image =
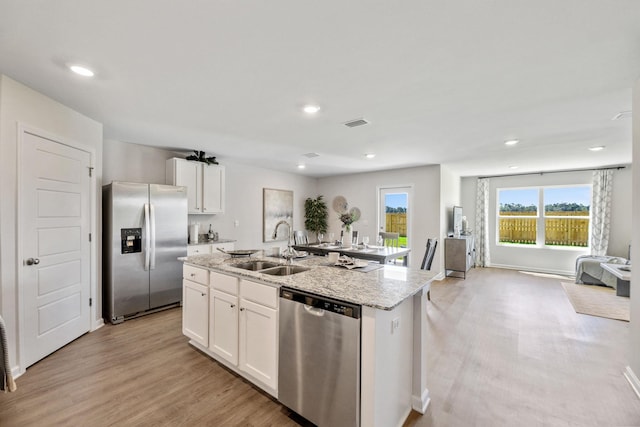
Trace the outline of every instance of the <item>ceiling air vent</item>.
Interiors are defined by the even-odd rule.
[[[365,125],[370,123],[364,119],[356,119],[354,120],[349,121],[345,123],[344,124],[344,125],[351,128],[360,126]]]
[[[304,157],[311,158],[319,157],[321,155],[319,154],[314,152],[310,152],[303,155]]]

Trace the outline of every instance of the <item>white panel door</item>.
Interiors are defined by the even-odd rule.
[[[22,305],[24,324],[23,338],[25,367],[34,363],[88,331],[90,327],[90,254],[91,248],[89,240],[91,214],[90,195],[90,153],[24,131],[22,135],[20,190],[20,234],[22,254],[21,275]]]

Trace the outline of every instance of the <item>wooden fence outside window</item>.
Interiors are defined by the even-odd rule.
[[[583,247],[588,247],[589,218],[583,216],[585,212],[554,212],[546,214],[555,216],[553,217],[544,217],[545,227],[545,245]],[[537,238],[537,217],[525,217],[519,216],[511,218],[505,217],[511,215],[527,215],[527,213],[512,213],[501,213],[499,220],[499,243],[511,243],[535,245]]]

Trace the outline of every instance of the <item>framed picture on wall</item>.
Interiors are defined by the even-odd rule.
[[[263,242],[287,241],[289,237],[289,227],[284,224],[278,226],[277,237],[273,238],[276,227],[280,221],[286,221],[289,225],[293,226],[293,191],[285,190],[263,188]]]

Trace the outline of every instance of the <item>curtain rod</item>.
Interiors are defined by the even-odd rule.
[[[600,168],[588,169],[559,170],[555,171],[546,171],[534,172],[515,174],[499,175],[487,176],[479,176],[478,179],[494,178],[503,177],[510,177],[530,175],[540,175],[557,173],[578,172],[586,171],[607,170],[618,170],[627,168],[623,165],[621,166],[617,166]]]

